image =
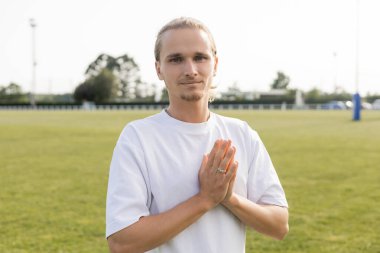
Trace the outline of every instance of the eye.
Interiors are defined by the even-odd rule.
[[[178,57],[180,56],[176,57],[173,57],[169,59],[169,62],[174,63],[180,63],[182,61],[182,57]]]
[[[207,56],[203,55],[196,55],[194,58],[195,61],[198,62],[206,61],[208,58]]]

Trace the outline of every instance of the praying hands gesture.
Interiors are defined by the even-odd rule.
[[[233,187],[235,180],[238,167],[238,162],[234,160],[236,149],[232,144],[230,140],[217,140],[213,148],[209,154],[204,156],[199,173],[200,191],[199,195],[205,197],[213,203],[212,207],[221,204],[238,218],[245,224],[262,233],[277,239],[283,239],[288,231],[288,212],[286,208],[270,205],[259,205],[243,197],[233,193]]]
[[[231,198],[234,183],[238,167],[238,162],[234,160],[236,149],[230,140],[217,140],[214,145],[214,146],[209,154],[204,156],[199,172],[200,192],[200,196],[201,196],[210,201],[212,206],[227,202]]]

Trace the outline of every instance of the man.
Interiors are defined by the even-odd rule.
[[[111,252],[162,252],[169,253],[195,252],[202,253],[206,252],[231,253],[245,252],[245,226],[247,225],[262,233],[281,240],[288,233],[288,217],[287,204],[284,193],[268,154],[257,133],[243,121],[218,115],[209,111],[208,104],[211,95],[212,81],[217,70],[218,60],[214,40],[208,29],[198,21],[190,18],[178,18],[165,25],[158,34],[155,47],[156,69],[159,79],[164,81],[169,95],[169,107],[156,115],[129,123],[122,132],[116,145],[111,164],[107,197],[106,234]]]

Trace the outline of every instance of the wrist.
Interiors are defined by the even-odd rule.
[[[233,208],[237,206],[238,206],[239,202],[238,196],[234,193],[233,192],[229,198],[224,200],[222,203],[223,205],[229,209]]]
[[[211,199],[206,197],[199,193],[198,194],[194,196],[197,198],[197,203],[199,203],[203,210],[206,212],[214,208],[217,204]]]

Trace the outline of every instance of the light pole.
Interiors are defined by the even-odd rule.
[[[338,56],[336,51],[333,52],[334,62],[334,88],[336,92],[338,89]]]
[[[36,107],[35,96],[36,77],[36,69],[37,65],[36,56],[36,45],[35,30],[37,25],[36,24],[35,20],[32,18],[28,21],[30,21],[30,25],[32,29],[32,79],[30,97],[30,103],[33,109],[34,108]]]
[[[356,50],[355,73],[355,92],[356,92],[353,96],[353,121],[360,121],[361,101],[360,95],[359,92],[359,0],[356,0]]]

